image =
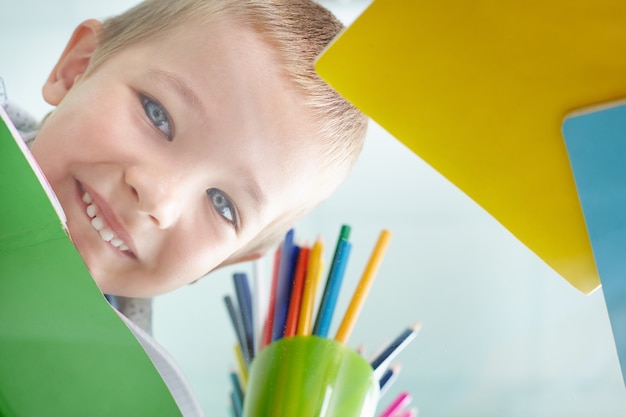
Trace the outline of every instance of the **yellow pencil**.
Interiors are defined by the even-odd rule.
[[[300,313],[297,329],[297,335],[307,336],[311,334],[311,325],[316,294],[321,275],[323,264],[322,258],[323,254],[323,244],[322,240],[318,238],[311,251],[303,293],[302,297]]]
[[[244,393],[247,387],[248,374],[242,351],[240,345],[237,343],[234,344],[235,355],[238,365],[240,375],[241,379],[241,383]]]
[[[341,343],[345,343],[350,334],[373,282],[391,238],[391,233],[387,230],[382,230],[366,267],[360,280],[342,321],[336,335],[335,340]]]

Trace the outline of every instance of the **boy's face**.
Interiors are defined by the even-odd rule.
[[[65,210],[71,237],[102,292],[130,296],[152,296],[186,285],[223,263],[267,225],[305,201],[314,190],[320,152],[312,148],[311,121],[304,112],[301,97],[287,84],[273,55],[254,32],[225,21],[202,25],[190,23],[161,37],[128,47],[113,56],[87,76],[82,75],[94,45],[99,23],[90,20],[79,27],[43,89],[46,100],[57,106],[39,133],[32,150]]]

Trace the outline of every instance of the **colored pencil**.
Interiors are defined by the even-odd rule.
[[[417,408],[411,408],[400,415],[399,417],[416,417],[418,414]]]
[[[374,359],[380,355],[390,344],[391,340],[387,338],[385,338],[377,348],[367,355],[367,361],[371,363]]]
[[[315,334],[321,337],[327,337],[330,327],[336,304],[351,250],[352,244],[348,241],[342,239],[339,245],[335,262],[331,267],[327,284],[328,290],[325,297],[320,304],[318,316],[317,326],[315,330]]]
[[[232,409],[234,411],[234,415],[237,417],[241,417],[243,412],[242,408],[242,404],[239,403],[234,392],[231,391],[230,394]]]
[[[382,230],[379,237],[356,289],[337,332],[335,339],[341,343],[346,343],[369,292],[388,246],[391,238],[391,233],[387,230]]]
[[[401,364],[392,364],[383,375],[379,381],[380,393],[380,398],[384,395],[393,384],[398,377],[401,369]]]
[[[233,388],[234,398],[239,405],[239,409],[243,409],[244,395],[243,389],[240,382],[239,377],[236,371],[231,371],[229,374]]]
[[[246,363],[245,363],[241,348],[238,344],[234,344],[235,357],[237,361],[242,389],[245,393],[247,386],[248,376],[248,372]]]
[[[405,392],[401,392],[394,400],[378,417],[390,417],[396,415],[411,402],[412,399],[409,393]]]
[[[323,269],[323,254],[324,246],[322,240],[318,238],[311,251],[307,268],[306,276],[301,305],[301,309],[298,323],[297,334],[306,336],[311,334],[311,325],[316,297],[316,295]]]
[[[319,327],[320,315],[322,307],[326,305],[329,294],[331,282],[330,277],[333,272],[332,269],[335,264],[336,264],[340,246],[342,241],[349,239],[351,231],[351,227],[348,225],[342,225],[330,265],[331,267],[328,274],[324,288],[322,292],[320,303],[315,321],[313,327],[312,334],[318,334]]]
[[[291,337],[296,335],[298,321],[299,317],[304,285],[306,276],[306,267],[307,267],[311,250],[310,247],[302,246],[299,251],[296,267],[294,272],[294,276],[286,325],[284,337]]]
[[[271,343],[272,339],[273,324],[274,320],[276,300],[276,296],[278,281],[278,277],[279,267],[281,256],[281,246],[275,252],[273,268],[272,282],[269,301],[268,306],[268,311],[264,327],[263,347]]]
[[[223,299],[226,307],[240,347],[244,353],[244,359],[247,365],[250,361],[248,354],[247,343],[242,321],[239,311],[231,297],[227,294]]]
[[[243,273],[233,273],[233,281],[240,312],[241,321],[244,333],[244,339],[245,345],[241,348],[247,349],[247,356],[251,361],[254,357],[254,336],[252,312],[252,297],[247,274]]]
[[[374,378],[379,379],[386,370],[389,364],[410,342],[414,338],[421,327],[421,323],[417,322],[405,330],[385,349],[371,362],[371,365],[374,370]]]
[[[281,258],[278,275],[278,279],[275,303],[275,309],[272,333],[272,341],[280,339],[284,334],[284,328],[286,321],[290,293],[293,280],[294,258],[297,254],[299,248],[293,243],[294,237],[294,230],[292,229],[286,234],[281,251]]]
[[[267,302],[268,297],[267,290],[266,279],[263,272],[265,263],[263,258],[253,261],[253,268],[254,295],[253,304],[253,323],[254,345],[255,353],[260,351],[262,347],[263,328],[266,320],[268,307]]]

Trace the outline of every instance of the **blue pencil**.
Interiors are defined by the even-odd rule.
[[[247,275],[244,273],[235,273],[233,276],[235,290],[240,309],[242,322],[245,338],[245,348],[248,352],[248,356],[252,359],[254,358],[254,335],[252,317],[252,303],[251,292]]]
[[[243,409],[244,395],[242,387],[238,375],[234,370],[229,373],[233,388],[233,394],[234,392],[233,400],[239,404],[239,409]]]
[[[340,245],[343,240],[349,240],[350,235],[351,231],[351,227],[347,225],[342,225],[333,256],[330,264],[331,268],[329,271],[324,288],[322,294],[320,302],[320,306],[318,310],[312,330],[312,334],[317,334],[319,328],[320,322],[320,318],[321,307],[327,303],[327,299],[329,294],[330,286],[330,277],[332,273],[332,268],[336,263]]]
[[[234,303],[232,299],[228,294],[223,298],[233,327],[245,361],[248,365],[251,359],[248,356],[247,344],[245,340],[245,334],[241,318]]]
[[[421,327],[421,323],[418,322],[406,329],[377,356],[371,363],[371,365],[374,371],[374,377],[379,380],[385,372],[389,364],[408,344],[414,338]]]
[[[283,337],[290,297],[293,275],[293,271],[297,257],[297,252],[298,248],[293,244],[294,231],[292,228],[286,235],[281,250],[281,254],[275,300],[275,308],[272,332],[272,342]]]
[[[327,337],[341,286],[349,257],[352,245],[349,241],[342,239],[339,243],[335,261],[331,267],[329,274],[327,285],[328,290],[321,302],[318,313],[318,319],[316,323],[317,326],[313,333],[321,337]]]
[[[397,378],[399,374],[401,367],[399,364],[393,364],[382,376],[379,381],[380,393],[381,398],[388,390],[393,383]]]
[[[230,395],[231,399],[231,404],[233,408],[232,408],[236,417],[241,417],[243,412],[242,405],[237,402],[237,399],[235,393],[231,391]]]

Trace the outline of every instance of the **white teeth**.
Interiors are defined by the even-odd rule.
[[[97,207],[93,204],[91,204],[87,206],[86,211],[89,217],[94,218],[97,212]]]
[[[122,251],[129,251],[129,247],[120,239],[116,236],[112,230],[105,226],[105,223],[103,219],[97,216],[98,212],[98,207],[93,203],[93,199],[91,195],[85,192],[83,195],[82,200],[87,205],[86,210],[87,215],[91,218],[91,224],[95,230],[99,232],[100,236],[104,241],[109,242],[115,247]]]
[[[104,222],[101,218],[97,217],[94,217],[91,221],[92,226],[98,231],[101,231],[104,227]]]
[[[105,228],[101,230],[100,229],[99,233],[102,239],[108,242],[112,240],[114,238],[114,234],[113,233],[110,229],[106,228]]]

